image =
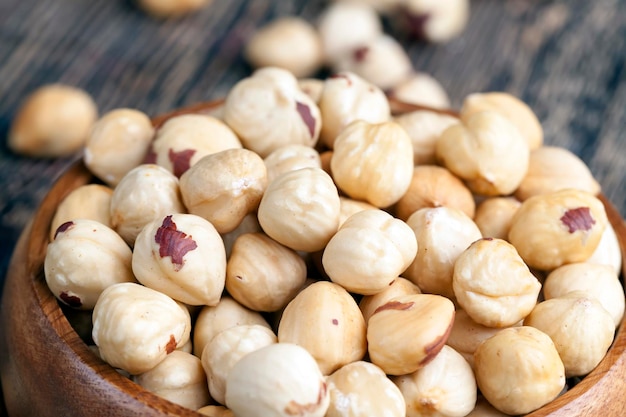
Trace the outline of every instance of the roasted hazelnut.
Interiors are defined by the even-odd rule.
[[[154,128],[148,116],[139,110],[121,108],[110,111],[96,121],[85,144],[83,160],[88,169],[103,181],[112,186],[117,185],[123,176],[143,162],[154,135]]]
[[[618,276],[622,270],[622,256],[620,244],[614,229],[610,222],[608,222],[596,249],[590,257],[586,261],[586,262],[595,264],[608,265],[612,267]]]
[[[146,12],[158,18],[174,18],[199,10],[213,2],[210,0],[136,0],[139,7]]]
[[[232,247],[237,238],[243,234],[248,233],[253,233],[262,232],[261,225],[260,227],[256,213],[257,212],[253,212],[246,215],[238,226],[233,231],[226,233],[222,234],[222,237],[226,251],[227,259],[229,258],[232,251]]]
[[[402,3],[402,11],[406,21],[407,31],[412,35],[420,39],[437,43],[442,43],[447,42],[455,37],[459,36],[467,24],[469,18],[470,4],[469,0],[458,0],[434,2],[429,0],[404,0]]]
[[[405,295],[416,294],[421,294],[420,289],[410,281],[402,277],[398,277],[385,289],[375,294],[362,297],[359,303],[359,307],[367,324],[367,322],[373,313],[381,306],[385,304],[394,298]]]
[[[50,84],[38,88],[27,97],[19,109],[9,129],[7,143],[9,148],[14,152],[28,156],[50,158],[66,156],[78,151],[85,143],[92,127],[97,118],[97,106],[89,94],[81,89],[63,84]]]
[[[474,217],[474,221],[484,237],[490,237],[507,240],[509,231],[513,217],[521,205],[520,201],[512,197],[493,197],[483,200],[477,207]]]
[[[316,29],[308,22],[300,17],[289,16],[276,18],[252,34],[244,50],[244,54],[249,63],[255,68],[268,67],[278,67],[289,71],[297,78],[312,76],[322,65],[323,61],[322,42]]]
[[[437,109],[449,109],[451,104],[447,93],[441,84],[431,75],[421,72],[416,72],[393,87],[390,92],[390,95],[402,102],[425,106]]]
[[[414,165],[432,165],[436,163],[436,157],[435,152],[436,148],[436,144],[442,132],[452,125],[458,123],[458,119],[454,117],[429,111],[418,110],[400,115],[393,119],[406,130],[410,137],[413,145]]]
[[[268,183],[272,181],[277,177],[283,173],[303,168],[321,168],[321,162],[319,153],[315,149],[308,146],[294,144],[296,145],[288,145],[277,149],[267,156],[264,160],[267,171],[267,175]]]

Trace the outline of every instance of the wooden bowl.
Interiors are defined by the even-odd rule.
[[[8,270],[1,307],[0,336],[0,370],[6,406],[10,416],[74,416],[201,416],[194,411],[179,406],[152,394],[120,374],[93,353],[74,330],[56,299],[49,290],[44,278],[43,265],[48,239],[48,232],[56,207],[69,192],[82,185],[92,182],[94,178],[81,162],[77,162],[59,178],[41,204],[32,221],[23,232],[16,247]],[[577,385],[550,403],[528,415],[534,417],[565,417],[602,415],[606,417],[623,417],[626,404],[626,330],[623,323],[618,329],[614,343],[601,363]],[[600,195],[620,242],[622,254],[626,260],[626,226],[618,211],[604,196]],[[186,108],[154,119],[153,123],[158,126],[174,115],[193,112],[210,112],[220,105],[221,100]],[[395,109],[410,110],[415,106],[394,105]],[[626,273],[623,265],[621,278],[622,282]]]

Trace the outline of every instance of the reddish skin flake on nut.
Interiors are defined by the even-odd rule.
[[[579,208],[571,209],[567,210],[563,216],[560,219],[563,224],[568,227],[569,233],[573,233],[579,230],[584,231],[590,230],[596,222],[591,215],[589,207],[577,207]]]
[[[55,232],[54,238],[56,239],[57,235],[66,231],[72,227],[73,225],[74,227],[74,222],[70,221],[69,221],[60,225]]]
[[[337,319],[333,319],[332,322],[333,325],[338,325],[338,323],[339,323]]]
[[[59,298],[69,306],[75,308],[79,308],[82,306],[82,302],[80,298],[77,296],[70,295],[66,292],[64,291],[59,294]]]
[[[172,220],[172,216],[170,215],[164,219],[162,224],[157,230],[155,237],[155,241],[159,246],[159,254],[162,258],[170,256],[175,270],[179,271],[182,267],[184,263],[184,257],[188,252],[197,248],[197,244],[192,238],[185,233],[177,230],[176,225]]]
[[[303,121],[306,125],[309,131],[311,137],[313,137],[315,133],[315,129],[316,123],[314,118],[311,113],[309,106],[300,102],[296,102],[296,108],[301,117]]]
[[[284,410],[287,415],[299,416],[314,412],[320,405],[325,397],[327,388],[326,383],[322,381],[320,385],[320,389],[318,393],[317,403],[300,404],[292,400],[288,403]]]
[[[170,338],[168,342],[165,347],[167,355],[168,354],[169,354],[176,350],[177,344],[176,340],[174,336],[175,335],[170,335]]]
[[[197,151],[192,149],[187,149],[179,152],[169,149],[168,156],[169,160],[173,165],[173,172],[176,177],[180,178],[190,167],[190,161],[193,156]]]
[[[355,49],[353,52],[353,59],[357,62],[361,63],[362,62],[367,58],[367,54],[369,53],[369,48],[367,47],[362,47]]]
[[[373,314],[386,310],[409,310],[414,304],[414,302],[404,303],[403,303],[396,301],[391,301],[379,307],[375,310]]]

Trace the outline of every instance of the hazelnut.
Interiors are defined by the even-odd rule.
[[[208,405],[197,410],[198,413],[211,417],[235,417],[232,411],[223,406],[213,405]]]
[[[132,252],[128,246],[115,231],[97,221],[85,219],[76,219],[62,224],[58,227],[53,241],[48,245],[44,262],[45,280],[52,293],[64,304],[74,308],[88,310],[92,309],[100,295],[107,287],[120,282],[135,282],[131,267]]]
[[[608,222],[606,213],[602,202],[592,195],[580,190],[568,189],[548,194],[538,195],[525,200],[512,219],[511,227],[509,233],[509,240],[515,247],[523,259],[530,267],[542,270],[552,270],[564,264],[584,261],[590,257],[597,247]]]
[[[477,399],[476,405],[472,411],[465,417],[509,417],[509,415],[501,412],[491,405],[483,396],[479,395]]]
[[[136,240],[132,260],[133,271],[138,281],[177,300],[190,305],[216,305],[220,299],[225,284],[226,266],[226,257],[223,241],[213,225],[208,221],[196,215],[180,213],[166,216],[147,224],[141,231]]]
[[[290,16],[277,18],[259,29],[251,36],[244,50],[244,54],[249,63],[255,68],[268,67],[280,67],[290,72],[297,78],[307,77],[315,73],[322,65],[323,60],[322,43],[319,35],[314,27],[307,21],[299,17]]]
[[[226,405],[237,415],[242,416],[287,417],[296,415],[304,417],[324,417],[328,408],[330,399],[325,380],[314,358],[303,348],[297,345],[286,343],[275,343],[250,353],[236,363],[228,375],[226,385]]]
[[[277,149],[268,155],[264,160],[267,172],[268,183],[272,181],[277,177],[283,173],[303,168],[321,168],[321,162],[319,153],[313,148],[303,145],[294,144],[285,146]]]
[[[179,187],[183,202],[190,214],[195,214],[211,222],[219,233],[227,233],[235,229],[242,221],[246,215],[256,210],[267,185],[267,171],[263,160],[255,153],[246,149],[230,149],[205,156],[201,159],[180,177]]]
[[[394,298],[405,295],[417,294],[421,294],[420,289],[410,281],[402,277],[398,277],[385,289],[375,294],[362,297],[359,303],[359,307],[367,324],[372,314],[381,306],[385,304]]]
[[[447,93],[441,84],[432,75],[421,72],[415,72],[409,77],[399,83],[395,84],[389,94],[401,102],[414,104],[439,109],[449,109],[451,106],[450,100]],[[429,114],[438,114],[429,112]],[[449,117],[451,119],[455,120],[455,118]]]
[[[538,296],[541,289],[541,284],[528,268],[513,246],[504,240],[491,238],[483,238],[473,243],[462,253],[458,257],[454,266],[453,283],[453,289],[458,303],[475,322],[490,327],[506,327],[514,325],[528,315],[536,305]]]
[[[387,288],[413,261],[417,248],[416,238],[411,228],[404,222],[381,210],[376,209],[358,212],[347,219],[328,243],[323,253],[322,262],[325,271],[333,282],[337,283],[350,292],[365,295],[375,294]]]
[[[96,121],[85,144],[83,160],[88,169],[107,184],[113,186],[117,185],[123,176],[142,163],[149,148],[154,135],[154,128],[148,116],[137,110],[121,108],[110,111]]]
[[[305,93],[316,103],[318,103],[324,86],[324,81],[320,79],[314,78],[303,78],[298,80],[298,85],[301,90]]]
[[[512,197],[491,197],[484,200],[477,206],[474,218],[476,224],[484,237],[490,237],[507,240],[509,231],[513,217],[521,205],[521,202]]]
[[[452,347],[445,345],[433,360],[420,369],[410,374],[391,378],[401,392],[406,402],[406,417],[416,417],[428,415],[449,416],[466,416],[474,407],[477,400],[477,389],[475,377],[471,368],[462,355],[455,351]]]
[[[135,376],[153,368],[178,348],[186,344],[190,336],[191,322],[188,310],[163,293],[135,283],[121,283],[112,285],[102,292],[93,311],[93,326],[92,337],[99,350],[101,357],[113,367],[120,368]]]
[[[454,174],[466,181],[469,188],[475,193],[490,196],[507,195],[515,191],[524,178],[528,170],[529,150],[527,143],[518,130],[511,122],[499,113],[492,111],[485,111],[470,115],[459,123],[448,127],[441,135],[436,145],[436,156],[439,161]]]
[[[388,14],[393,11],[397,9],[401,5],[404,0],[342,0],[335,0],[335,2],[352,3],[356,3],[366,5],[371,7],[375,9],[378,13],[383,14]]]
[[[151,15],[158,18],[172,18],[181,16],[185,14],[194,12],[212,3],[212,0],[136,0],[140,8]]]
[[[442,132],[452,125],[458,123],[458,119],[454,117],[429,111],[418,110],[396,116],[394,120],[407,131],[412,142],[413,146],[414,165],[431,165],[436,163],[436,158],[435,154],[436,144]]]
[[[475,365],[475,374],[478,387],[486,399],[496,408],[504,413],[514,415],[525,414],[537,409],[555,399],[561,392],[565,385],[565,370],[556,348],[549,336],[534,327],[526,326],[505,328],[479,345],[474,355]]]
[[[327,377],[328,390],[330,397],[330,405],[325,417],[369,417],[373,416],[404,417],[406,412],[406,405],[402,394],[398,388],[385,374],[380,368],[373,364],[365,361],[356,361],[342,367]]]
[[[229,258],[232,251],[232,247],[237,238],[241,235],[247,233],[253,233],[262,232],[261,225],[260,227],[256,213],[257,212],[253,212],[246,215],[238,226],[233,231],[226,233],[222,233],[222,238],[226,251],[227,259]]]
[[[366,202],[357,200],[344,196],[340,196],[340,218],[339,227],[351,216],[361,211],[368,210],[374,210],[378,208]]]
[[[621,274],[622,269],[622,256],[620,244],[614,229],[610,222],[608,222],[596,249],[590,257],[585,262],[611,266],[617,275]]]
[[[303,347],[314,357],[323,375],[328,375],[344,365],[362,359],[366,352],[366,326],[362,315],[354,299],[342,286],[326,281],[318,281],[304,288],[287,306],[284,310],[278,328],[278,340],[282,343],[294,343]]]
[[[361,120],[357,120],[348,125],[335,140],[333,154],[331,160],[331,171],[336,184],[341,190],[354,199],[363,200],[377,207],[387,207],[398,201],[406,192],[410,186],[413,170],[412,143],[405,130],[395,123],[390,121],[377,124],[372,124]]]
[[[470,4],[469,0],[456,0],[435,2],[428,0],[404,0],[402,4],[408,32],[412,35],[416,37],[430,42],[441,43],[447,42],[456,37],[463,31],[469,19]]]
[[[8,146],[12,151],[26,156],[51,158],[67,156],[79,150],[85,143],[92,127],[97,118],[97,106],[89,94],[81,89],[67,85],[57,84],[51,84],[40,87],[29,95],[19,109],[12,123],[8,133]]]
[[[305,168],[284,173],[269,184],[261,200],[258,210],[258,220],[265,233],[278,242],[292,249],[300,251],[313,252],[324,248],[332,236],[337,231],[340,211],[340,204],[338,191],[330,176],[319,168]]]
[[[370,318],[367,325],[367,332],[368,352],[372,363],[382,368],[385,373],[391,375],[402,375],[411,373],[423,367],[435,358],[445,344],[453,324],[455,311],[453,303],[447,298],[442,296],[429,294],[412,294],[394,298],[377,308]]]
[[[263,158],[279,147],[291,144],[301,144],[313,147],[317,142],[321,127],[321,120],[320,111],[315,102],[299,88],[297,80],[290,72],[274,67],[267,67],[255,71],[251,76],[240,81],[231,89],[226,98],[224,110],[224,121],[237,133],[245,147],[257,153]]]

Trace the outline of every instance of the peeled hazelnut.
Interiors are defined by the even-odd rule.
[[[97,117],[97,107],[90,95],[81,89],[66,85],[58,84],[51,84],[40,87],[29,95],[19,109],[10,127],[7,144],[12,151],[26,156],[51,158],[66,156],[78,151],[84,144]]]
[[[549,336],[534,327],[521,326],[504,329],[478,346],[474,356],[476,380],[480,391],[493,406],[504,413],[514,415],[525,414],[537,409],[555,399],[561,392],[565,384],[565,370],[556,348]]]
[[[315,73],[322,65],[323,60],[322,43],[319,35],[313,26],[302,18],[291,16],[287,17],[280,17],[270,22],[253,33],[244,50],[244,54],[249,63],[255,68],[268,67],[278,67],[289,71],[297,78],[307,77]]]
[[[238,416],[290,417],[296,415],[304,417],[324,417],[328,408],[330,399],[325,380],[314,358],[302,347],[287,343],[275,343],[250,353],[236,363],[227,377],[226,390],[226,405]]]
[[[241,235],[247,233],[253,233],[262,232],[261,226],[259,224],[257,217],[256,212],[254,212],[246,215],[242,220],[238,227],[230,232],[222,234],[222,237],[226,251],[227,259],[229,258],[232,251],[232,247],[237,238]]]
[[[396,204],[395,209],[396,215],[401,219],[406,220],[416,211],[422,208],[431,208],[444,206],[458,209],[464,212],[468,217],[473,218],[475,210],[475,204],[474,197],[471,192],[464,184],[461,180],[445,168],[433,165],[421,165],[414,168],[411,182],[407,191]]]
[[[575,291],[582,291],[588,296],[596,299],[612,316],[616,329],[619,325],[624,315],[625,305],[624,290],[617,274],[610,266],[586,263],[575,263],[564,265],[550,272],[543,285],[543,293],[546,300],[565,296],[569,293]]]
[[[406,417],[418,417],[427,415],[448,416],[466,416],[474,407],[477,400],[477,390],[476,381],[472,369],[462,356],[451,347],[446,345],[441,350],[430,362],[420,369],[410,374],[394,377],[393,381],[399,388],[406,402]]]
[[[615,326],[612,317],[595,298],[586,296],[586,291],[574,291],[563,296],[544,301],[537,305],[524,321],[524,325],[535,327],[549,336],[554,343],[565,368],[565,377],[580,376],[585,375],[592,371],[604,357],[613,341]]]
[[[344,129],[335,140],[333,153],[331,161],[331,172],[338,187],[352,198],[366,201],[377,207],[387,207],[398,201],[407,191],[411,182],[413,170],[412,143],[405,130],[395,123],[390,121],[377,124],[373,124],[360,120],[353,122]]]
[[[239,136],[244,146],[257,153],[263,158],[279,147],[291,144],[301,144],[313,147],[316,143],[320,134],[321,124],[320,110],[314,101],[299,88],[297,80],[290,72],[274,67],[267,67],[255,71],[251,76],[240,81],[231,89],[226,98],[224,110],[224,120]]]
[[[277,149],[267,156],[264,161],[267,171],[268,182],[270,182],[283,173],[306,167],[315,168],[321,168],[321,162],[319,153],[315,149],[308,146],[295,144],[297,145],[288,145]]]
[[[465,417],[509,417],[509,415],[501,412],[491,405],[483,396],[479,395],[477,401],[476,405],[472,411]]]
[[[355,120],[362,120],[373,124],[388,121],[391,117],[391,112],[388,100],[384,92],[379,88],[354,73],[344,72],[327,78],[319,102],[319,106],[323,122],[320,135],[321,142],[329,148],[333,148],[335,139],[345,127]]]
[[[407,21],[407,29],[409,33],[416,37],[427,41],[441,43],[449,41],[453,38],[459,36],[467,24],[469,18],[470,0],[462,0],[442,1],[436,2],[428,0],[405,0],[403,3],[403,14]]]
[[[529,150],[527,143],[515,125],[499,113],[492,111],[485,111],[470,115],[459,123],[451,126],[442,133],[436,145],[436,155],[438,160],[453,173],[466,181],[469,188],[475,193],[490,196],[507,195],[515,191],[524,178],[528,170]]]
[[[367,325],[367,334],[368,350],[371,362],[382,368],[385,373],[391,375],[402,375],[411,373],[423,367],[437,355],[445,344],[453,324],[455,311],[453,303],[445,297],[431,294],[414,294],[397,297],[378,307],[370,318]]]
[[[327,378],[328,389],[330,396],[330,405],[325,417],[369,417],[373,416],[404,417],[406,412],[406,404],[400,391],[378,366],[364,361],[356,361],[341,367]]]
[[[211,0],[136,0],[140,8],[152,15],[159,18],[169,18],[176,17],[199,10],[211,3]]]
[[[368,210],[374,210],[378,208],[366,202],[352,199],[344,196],[340,196],[340,218],[339,227],[351,216],[361,211]]]
[[[108,227],[94,220],[78,219],[61,224],[58,228],[53,241],[48,245],[44,263],[45,280],[52,293],[63,303],[73,308],[89,310],[93,308],[101,294],[106,288],[114,284],[124,282],[135,282],[131,267],[132,252],[128,246],[118,234]]]
[[[211,417],[235,417],[232,411],[223,406],[212,405],[208,405],[197,410],[198,413]]]
[[[278,340],[282,343],[294,343],[303,347],[314,357],[318,364],[322,374],[327,375],[344,365],[362,359],[366,352],[366,326],[362,315],[355,301],[349,293],[339,285],[325,281],[320,281],[310,285],[301,291],[287,306],[284,311],[278,327]]]
[[[204,348],[201,356],[202,366],[206,372],[208,379],[208,385],[209,391],[213,399],[222,404],[225,404],[225,398],[226,380],[229,373],[233,367],[241,358],[250,353],[261,348],[277,342],[276,336],[271,330],[264,326],[256,324],[250,325],[239,325],[224,330],[217,334]]]
[[[365,295],[375,294],[387,288],[413,261],[417,248],[415,235],[410,227],[404,222],[381,210],[363,210],[348,218],[337,232],[330,240],[324,250],[322,262],[325,271],[333,282],[337,283],[350,292]]]
[[[440,109],[449,109],[451,104],[447,93],[441,84],[432,76],[426,73],[417,72],[398,84],[394,85],[390,93],[393,97],[405,103],[410,103]]]
[[[464,213],[457,209],[445,207],[419,209],[407,219],[407,223],[413,230],[416,236],[418,244],[418,250],[414,261],[405,272],[403,276],[415,283],[423,292],[443,295],[454,300],[454,292],[452,286],[452,279],[454,268],[454,264],[460,254],[473,242],[481,238],[481,234],[475,223]]]
[[[419,110],[395,116],[394,120],[406,130],[410,137],[413,145],[414,165],[433,165],[436,161],[435,151],[437,142],[442,132],[452,125],[458,123],[458,119],[454,117],[429,111],[423,111]]]
[[[239,236],[233,245],[232,252],[227,264],[226,287],[229,294],[243,305],[253,310],[267,312],[277,311],[287,305],[296,295],[305,282],[307,275],[306,265],[303,259],[294,251],[280,244],[262,233],[250,233]]]
[[[101,357],[112,366],[123,369],[133,375],[141,374],[153,368],[178,348],[186,344],[190,336],[191,322],[188,310],[166,295],[141,285],[133,283],[123,283],[110,286],[100,296],[93,311],[93,326],[92,337],[100,352]]]
[[[340,209],[340,203],[337,189],[330,176],[321,169],[317,168],[304,168],[283,174],[269,184],[261,200],[258,210],[258,216],[259,222],[266,234],[283,245],[295,250],[312,252],[322,249],[338,229]]]
[[[117,185],[123,176],[142,163],[149,148],[154,135],[154,128],[148,116],[140,111],[132,109],[115,109],[107,113],[96,121],[86,142],[84,152],[84,163],[92,173],[111,186]]]
[[[180,177],[179,187],[183,202],[189,213],[197,215],[211,222],[219,233],[227,233],[235,229],[242,221],[246,215],[256,210],[267,185],[267,171],[263,160],[255,153],[246,149],[230,149],[205,156],[201,159]]]
[[[133,271],[139,282],[151,288],[159,291],[177,300],[190,305],[216,305],[220,299],[225,284],[226,268],[226,258],[224,246],[220,236],[213,225],[209,221],[192,214],[172,214],[147,224],[138,236],[135,243],[132,262]]]
[[[420,294],[421,292],[419,288],[410,281],[402,277],[398,277],[388,285],[388,287],[376,294],[364,296],[359,303],[359,307],[367,324],[367,322],[373,313],[381,306],[385,304],[394,298],[405,295],[416,294]]]
[[[614,229],[609,221],[603,233],[600,241],[595,251],[586,261],[586,262],[595,264],[608,265],[612,267],[618,276],[622,270],[622,256],[620,244]]]
[[[596,196],[600,191],[600,186],[594,178],[586,164],[577,156],[566,148],[543,146],[537,148],[530,153],[528,172],[515,192],[515,196],[522,201],[534,195],[545,194],[565,189],[578,189]]]
[[[606,213],[602,202],[592,195],[580,190],[567,189],[548,194],[535,196],[525,200],[513,218],[509,234],[509,240],[515,247],[526,263],[531,267],[542,270],[552,270],[566,263],[581,262],[589,258],[597,247],[608,222]]]
[[[305,93],[316,103],[318,103],[324,86],[324,81],[320,79],[314,78],[303,78],[298,80],[298,85],[301,90]]]
[[[111,227],[110,210],[110,205],[113,189],[103,185],[97,184],[87,184],[78,187],[72,191],[59,203],[51,223],[50,232],[50,241],[53,240],[57,230],[63,223],[77,219],[87,219],[94,220],[108,227]]]
[[[172,402],[191,409],[197,409],[210,403],[211,399],[207,384],[207,377],[202,367],[200,359],[191,354],[176,350],[170,354],[156,366],[150,370],[134,377],[133,381],[147,390]]]
[[[521,202],[512,197],[492,197],[484,200],[477,206],[474,220],[484,237],[490,237],[507,240],[509,231],[513,217],[521,205]]]

